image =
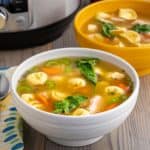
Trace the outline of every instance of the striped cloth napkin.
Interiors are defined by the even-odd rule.
[[[12,102],[11,92],[5,99],[4,101],[0,101],[0,150],[23,150],[24,148],[24,146],[22,138],[22,120],[17,111],[15,107]],[[5,73],[9,80],[10,78],[11,80],[11,76],[15,68],[14,67],[9,69],[8,68],[0,67],[0,73]]]

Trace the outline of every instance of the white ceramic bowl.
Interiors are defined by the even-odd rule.
[[[124,121],[129,115],[133,109],[136,103],[139,90],[139,80],[138,76],[136,72],[132,66],[122,59],[109,53],[103,52],[98,50],[98,51],[92,49],[80,48],[65,48],[45,52],[34,56],[28,59],[18,66],[12,78],[12,91],[13,95],[14,103],[23,119],[32,127],[41,133],[47,136],[48,138],[57,143],[68,146],[81,146],[91,144],[97,141],[102,138],[105,134],[109,133],[114,129],[121,125]],[[93,115],[88,116],[76,117],[60,115],[49,113],[42,111],[38,110],[27,104],[20,98],[16,91],[18,81],[27,70],[36,65],[42,62],[47,60],[52,59],[63,57],[71,57],[76,56],[96,57],[120,67],[126,71],[129,75],[134,83],[134,90],[131,96],[124,103],[117,107],[111,110]]]

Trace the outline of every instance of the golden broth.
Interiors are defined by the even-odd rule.
[[[98,43],[102,42],[116,46],[123,47],[127,46],[128,47],[143,46],[149,44],[150,44],[150,21],[148,16],[139,15],[141,14],[134,11],[136,10],[131,9],[135,14],[136,12],[137,18],[135,19],[131,19],[131,20],[119,17],[119,10],[113,13],[109,13],[101,12],[97,13],[95,16],[91,17],[91,19],[84,23],[81,30],[88,36],[88,38]],[[110,29],[107,33],[106,29],[108,24],[110,24],[114,26],[114,29]],[[134,27],[134,26],[138,24],[142,25],[141,26],[136,28],[136,31]],[[143,29],[143,25],[147,25],[147,27]],[[101,23],[106,23],[107,25],[105,26]],[[102,33],[106,31],[106,34]],[[104,15],[100,15],[103,13],[104,13]],[[104,26],[106,28],[103,30]],[[109,35],[108,34],[108,32],[110,32]],[[109,37],[110,34],[111,37]],[[138,29],[138,33],[137,31]]]
[[[51,60],[43,63],[34,67],[25,73],[18,83],[17,90],[22,99],[34,107],[48,112],[56,113],[61,114],[78,116],[79,115],[87,115],[102,112],[107,110],[112,109],[122,103],[131,95],[133,87],[132,82],[128,75],[124,71],[117,67],[113,65],[95,58],[63,58],[61,59]]]

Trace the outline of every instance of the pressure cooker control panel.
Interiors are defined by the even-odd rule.
[[[14,13],[27,12],[28,10],[28,1],[26,0],[0,0],[0,6],[6,8],[9,12]]]
[[[0,32],[4,32],[8,31],[9,32],[13,31],[26,30],[28,29],[31,22],[29,21],[31,20],[28,8],[28,0],[0,0]]]

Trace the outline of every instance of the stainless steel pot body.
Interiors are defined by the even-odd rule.
[[[24,31],[38,28],[43,27],[47,25],[52,24],[66,17],[72,13],[77,7],[79,4],[79,0],[1,0],[0,3],[0,32],[11,32]]]

